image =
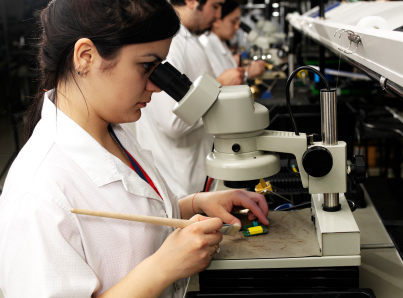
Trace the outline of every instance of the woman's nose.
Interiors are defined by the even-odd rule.
[[[163,91],[152,82],[152,81],[148,80],[146,87],[147,92],[148,91],[156,92],[160,92]]]

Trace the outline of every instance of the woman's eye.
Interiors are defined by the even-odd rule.
[[[147,72],[155,65],[152,61],[151,63],[142,63],[143,66]]]

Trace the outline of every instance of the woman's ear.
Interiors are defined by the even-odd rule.
[[[98,54],[97,50],[95,46],[91,40],[87,38],[80,38],[76,43],[74,49],[74,66],[76,70],[78,75],[84,75],[91,71],[91,67],[93,67],[95,63],[96,59],[100,58]]]
[[[219,30],[221,26],[222,22],[222,21],[223,20],[219,19],[215,21],[214,21],[212,25],[212,28],[216,30]]]

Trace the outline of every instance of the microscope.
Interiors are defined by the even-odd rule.
[[[284,41],[286,35],[283,33],[277,32],[277,27],[271,22],[262,18],[258,19],[253,15],[252,14],[251,19],[255,24],[256,28],[262,32],[264,36],[269,37],[273,37],[277,39],[275,41],[280,40]]]
[[[344,194],[347,190],[347,174],[351,172],[360,183],[365,175],[365,165],[359,157],[351,165],[347,165],[346,152],[346,143],[337,139],[337,105],[336,90],[331,89],[323,75],[315,69],[308,67],[302,67],[295,70],[287,81],[286,94],[290,117],[293,123],[294,132],[265,130],[269,125],[269,112],[267,108],[253,100],[250,88],[244,85],[236,86],[223,86],[207,73],[202,74],[193,83],[166,61],[159,65],[150,76],[150,80],[178,102],[173,111],[180,119],[190,126],[202,118],[206,132],[214,136],[214,150],[206,158],[207,175],[215,179],[223,180],[226,187],[233,188],[253,188],[259,183],[259,179],[269,177],[279,172],[280,168],[279,153],[288,153],[294,155],[297,163],[302,184],[312,194],[310,215],[316,230],[316,238],[319,244],[320,255],[315,257],[271,259],[223,260],[213,260],[205,272],[212,270],[237,270],[271,268],[311,268],[348,267],[360,265],[360,232]],[[316,140],[314,136],[299,132],[293,117],[289,97],[289,86],[293,78],[302,68],[316,72],[328,86],[320,91],[321,117],[321,141]]]
[[[260,36],[259,33],[243,22],[240,22],[240,28],[247,34],[246,37],[247,41],[252,45],[251,53],[250,53],[254,60],[262,59],[263,60],[268,60],[272,59],[272,60],[276,58],[275,53],[270,47],[271,44],[275,44],[278,40],[274,37]]]
[[[282,62],[278,54],[278,48],[273,48],[270,46],[278,43],[278,39],[275,35],[269,36],[260,36],[258,32],[243,22],[240,22],[240,28],[247,34],[246,37],[247,41],[251,44],[250,56],[255,60],[261,59],[266,61],[270,61],[273,65],[280,65]]]

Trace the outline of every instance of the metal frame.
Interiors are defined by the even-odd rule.
[[[390,58],[397,54],[396,52],[403,44],[400,33],[387,30],[379,30],[354,26],[349,24],[335,23],[331,17],[330,20],[322,20],[318,18],[313,18],[306,15],[296,15],[288,14],[287,19],[294,28],[317,42],[321,47],[325,47],[349,63],[380,84],[385,91],[403,99],[403,74],[401,70],[400,63],[392,63]],[[343,47],[339,44],[342,39],[337,38],[336,33],[343,30],[339,37],[345,32],[347,32],[347,39],[350,44],[348,48]],[[355,5],[347,3],[334,9],[334,14],[343,10],[354,9]],[[396,3],[391,3],[389,8],[397,13],[402,4]],[[354,42],[356,46],[354,51],[347,51]],[[349,14],[353,13],[349,10]]]

